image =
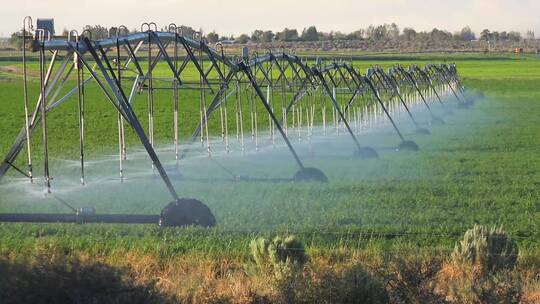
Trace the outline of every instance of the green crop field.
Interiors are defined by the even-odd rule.
[[[540,59],[530,56],[464,54],[460,55],[422,54],[418,55],[367,55],[353,63],[361,72],[373,64],[385,67],[415,63],[422,65],[431,62],[455,62],[465,85],[470,90],[483,92],[485,96],[469,109],[454,109],[454,115],[444,117],[445,125],[431,127],[432,136],[419,135],[406,128],[406,137],[417,142],[421,151],[396,153],[390,148],[398,143],[396,136],[388,130],[358,138],[380,150],[380,159],[368,160],[355,159],[339,151],[332,157],[332,149],[326,148],[324,156],[311,158],[302,150],[307,164],[321,169],[330,177],[328,184],[297,184],[289,182],[272,182],[228,181],[210,160],[202,159],[185,163],[186,171],[202,179],[173,181],[182,197],[195,197],[205,202],[216,216],[216,228],[161,228],[149,225],[69,224],[0,224],[0,256],[17,257],[50,250],[68,255],[82,254],[105,259],[110,264],[123,264],[122,257],[131,254],[154,257],[162,271],[170,261],[183,257],[203,261],[230,259],[249,263],[249,243],[254,237],[293,234],[303,241],[311,255],[333,256],[339,261],[339,254],[392,252],[397,253],[428,252],[447,256],[466,230],[477,224],[500,225],[517,241],[520,251],[519,261],[527,269],[540,269],[540,156],[540,125],[537,121],[540,114]],[[64,194],[74,207],[95,206],[98,212],[157,214],[170,199],[159,179],[121,183],[115,180]],[[87,87],[87,154],[91,161],[111,157],[117,149],[116,114],[94,84]],[[21,75],[12,67],[20,67],[20,62],[0,62],[0,154],[5,155],[24,122]],[[71,100],[49,116],[50,148],[53,159],[51,171],[55,177],[55,165],[61,167],[67,159],[77,162],[78,140],[76,98]],[[22,193],[20,183],[15,187],[0,183],[0,212],[67,212],[54,198]],[[235,157],[227,164],[242,173],[264,176],[266,168],[271,172],[270,177],[291,177],[296,169],[292,158],[282,150],[268,154],[274,158]],[[170,92],[156,93],[156,136],[162,144],[171,143],[172,104]],[[181,97],[181,133],[185,140],[199,120],[198,91],[183,91]],[[88,175],[106,172],[115,178],[117,162],[112,161],[101,167],[88,168]],[[37,131],[34,139],[36,171],[40,175],[40,135]],[[129,150],[142,151],[131,131],[128,135]],[[144,94],[136,99],[136,110],[145,114],[146,101]],[[33,77],[30,82],[34,101],[38,90],[37,79]],[[223,180],[209,182],[203,179],[213,174]],[[217,120],[209,125],[215,135],[219,127]],[[24,167],[25,152],[18,158],[18,165]],[[76,177],[76,167],[64,171]],[[37,62],[29,64],[35,76]],[[140,164],[133,164],[133,171],[142,169]],[[215,159],[228,162],[226,155]],[[148,120],[141,114],[143,127]],[[69,183],[58,176],[58,183]],[[165,67],[161,67],[157,74],[164,73]],[[262,129],[268,122],[260,122]]]

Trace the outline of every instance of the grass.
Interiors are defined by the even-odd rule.
[[[540,265],[540,227],[539,182],[538,132],[540,62],[536,58],[510,55],[453,55],[449,60],[455,61],[467,87],[484,92],[489,99],[478,103],[474,108],[445,118],[446,125],[434,127],[432,136],[424,137],[407,132],[422,148],[421,152],[398,154],[384,151],[380,160],[359,161],[350,157],[311,159],[305,161],[325,170],[331,181],[324,185],[312,184],[229,182],[208,183],[203,181],[176,182],[183,196],[199,198],[207,203],[217,218],[218,226],[212,229],[188,228],[161,229],[153,226],[115,225],[0,224],[0,254],[5,255],[23,255],[50,246],[66,253],[84,252],[93,256],[118,257],[126,251],[155,257],[163,263],[176,257],[193,256],[215,259],[233,257],[243,260],[247,259],[249,241],[256,236],[271,236],[285,232],[295,233],[304,241],[310,252],[322,252],[327,256],[341,251],[362,250],[369,252],[414,252],[419,248],[436,254],[449,252],[463,232],[475,224],[502,224],[512,237],[516,238],[520,247],[520,261]],[[124,186],[131,198],[127,201],[121,200],[125,192],[117,191],[117,184],[82,190],[70,196],[76,206],[93,205],[101,212],[158,213],[167,198],[158,179],[142,185],[135,183]],[[88,157],[97,159],[116,150],[115,115],[95,86],[88,88]],[[20,76],[4,72],[0,86],[0,102],[3,109],[0,113],[0,153],[4,155],[23,122]],[[65,128],[65,132],[51,132],[51,154],[76,160],[77,124],[75,100],[50,116],[50,130]],[[0,190],[0,212],[57,211],[62,208],[52,199],[40,199],[39,203],[14,189],[3,186]],[[395,64],[426,63],[432,59],[441,60],[441,55],[383,58],[376,56],[354,63],[361,70],[375,64],[387,67]],[[170,96],[160,92],[157,99],[157,138],[171,138]],[[197,93],[186,90],[182,133],[185,138],[198,120]],[[268,169],[278,176],[293,174],[292,160],[286,156],[279,160],[259,161],[261,173]],[[396,143],[395,135],[385,132],[375,144],[380,149]],[[185,169],[189,172],[215,172],[211,163],[199,163]],[[137,112],[144,113],[146,99],[143,95],[137,102]],[[137,142],[131,133],[128,141],[133,148]],[[38,147],[40,140],[37,132],[35,142]],[[37,85],[34,81],[30,84],[35,92]],[[18,63],[0,63],[0,65],[14,65]],[[210,126],[217,131],[217,123]],[[247,162],[258,161],[248,157]]]

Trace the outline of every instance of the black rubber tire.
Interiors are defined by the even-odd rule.
[[[417,144],[413,141],[409,140],[405,140],[399,145],[397,150],[400,151],[418,151],[420,150]]]
[[[354,151],[354,156],[359,157],[363,159],[374,159],[379,157],[378,153],[373,148],[369,147],[362,147],[357,150]]]
[[[424,128],[417,128],[416,131],[417,134],[428,135],[432,134],[431,133],[428,129]]]
[[[440,119],[442,118],[437,117],[433,117],[431,121],[431,125],[443,125],[445,124],[444,120]]]
[[[329,181],[326,175],[320,170],[316,168],[304,168],[302,169],[301,169],[294,175],[293,180],[296,182],[321,182],[325,183]]]
[[[163,227],[178,227],[195,225],[196,226],[210,227],[216,225],[215,217],[207,206],[198,200],[194,199],[181,198],[181,199],[171,202],[164,208],[163,208],[160,216],[159,225]]]

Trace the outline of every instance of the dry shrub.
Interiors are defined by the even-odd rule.
[[[532,270],[525,271],[521,273],[521,282],[523,282],[523,289],[521,303],[526,304],[536,304],[540,303],[540,273],[537,268]]]
[[[257,266],[256,271],[248,271],[250,278],[264,277],[272,279],[268,283],[271,289],[267,295],[274,303],[387,303],[386,291],[381,283],[365,271],[357,257],[351,257],[350,253],[336,252],[329,254],[316,255],[316,259],[308,259],[303,244],[293,237],[278,238],[271,241],[260,238],[253,241],[250,246],[253,258]]]
[[[520,259],[519,269],[511,271],[507,269],[486,272],[486,267],[453,259],[443,264],[443,257],[433,253],[407,254],[388,254],[372,249],[357,252],[346,248],[321,251],[310,251],[310,259],[293,258],[303,263],[278,262],[279,267],[255,267],[254,263],[241,257],[206,257],[196,253],[165,257],[132,251],[118,252],[97,258],[84,252],[66,252],[62,248],[45,247],[39,248],[37,254],[23,257],[19,254],[7,254],[5,258],[0,257],[0,303],[32,302],[37,303],[109,303],[146,303],[150,302],[201,303],[377,303],[516,303],[520,300],[525,304],[539,303],[540,287],[538,269],[531,266],[539,263],[531,260],[527,265]],[[279,248],[300,248],[300,244],[291,244]],[[290,255],[282,254],[280,261],[292,260]],[[521,298],[520,286],[524,289]]]
[[[440,294],[445,296],[450,303],[519,303],[521,298],[521,281],[514,269],[517,262],[518,250],[517,245],[501,228],[480,226],[476,226],[466,232],[463,239],[457,244],[449,262],[444,265],[438,276],[438,290]]]
[[[271,241],[264,238],[258,238],[251,241],[250,246],[252,256],[257,266],[262,270],[274,270],[279,277],[281,268],[285,268],[285,272],[300,270],[307,261],[308,259],[304,246],[295,236],[288,236],[284,237],[278,236]]]
[[[460,264],[470,264],[475,265],[480,268],[484,272],[495,272],[501,270],[510,270],[514,268],[516,264],[518,255],[518,250],[517,243],[509,237],[505,231],[500,227],[491,227],[476,225],[473,228],[466,231],[462,240],[456,246],[452,255],[453,261]]]
[[[296,295],[297,303],[388,303],[388,298],[386,292],[382,283],[367,272],[356,257],[345,260],[340,263],[334,263],[331,258],[325,257],[312,258],[312,259],[306,266],[299,283],[298,290]]]
[[[242,263],[233,259],[219,259],[219,260],[203,258],[199,256],[184,256],[170,259],[152,276],[157,278],[156,286],[164,293],[174,298],[177,302],[184,303],[236,303],[240,304],[255,303],[270,303],[263,294],[270,294],[269,288],[265,289],[264,286],[269,284],[269,281],[264,281],[265,277],[250,277],[244,272]]]
[[[530,249],[522,253],[520,256],[519,262],[516,270],[520,276],[520,280],[522,283],[522,296],[521,303],[526,304],[536,304],[540,303],[540,255],[538,255],[538,249],[536,248],[534,249]]]
[[[452,303],[483,303],[487,304],[500,303],[519,303],[521,298],[521,286],[520,281],[516,274],[506,270],[501,271],[494,273],[486,273],[477,265],[464,265],[451,262],[443,267],[438,277],[438,292],[446,297],[446,300]]]
[[[0,258],[0,298],[2,303],[162,303],[169,300],[157,292],[153,285],[141,285],[130,280],[125,268],[111,266],[91,259],[87,257],[80,258],[72,254],[66,255],[55,250],[39,252],[25,256],[20,256],[16,259],[4,257]]]
[[[129,269],[129,274],[132,280],[140,284],[155,284],[159,288],[161,283],[160,281],[161,277],[155,274],[162,273],[163,268],[160,264],[158,259],[154,256],[146,254],[139,254],[135,252],[127,252],[122,255],[123,257],[122,261],[120,261],[121,264]]]
[[[297,295],[300,283],[300,275],[305,264],[308,260],[303,243],[294,236],[290,236],[277,236],[271,241],[264,238],[258,238],[251,241],[250,248],[253,259],[257,267],[256,271],[252,272],[253,274],[267,276],[271,277],[272,294],[277,302],[288,303],[293,303],[297,302]]]
[[[436,286],[436,278],[442,266],[442,257],[421,253],[415,254],[401,253],[395,254],[387,255],[383,266],[379,270],[379,275],[384,278],[391,303],[445,303],[444,297],[437,293]]]
[[[531,284],[527,284],[527,288],[525,288],[522,296],[521,303],[524,304],[536,304],[540,303],[540,283],[538,282],[534,282],[535,286],[531,288]]]

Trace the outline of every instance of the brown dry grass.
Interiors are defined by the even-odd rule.
[[[112,298],[117,303],[169,302],[174,303],[331,303],[519,303],[540,303],[540,279],[537,269],[529,266],[516,268],[513,272],[494,275],[485,273],[475,266],[458,265],[441,256],[421,254],[397,255],[345,250],[310,252],[310,261],[296,273],[283,272],[278,275],[267,270],[258,269],[253,262],[242,257],[207,257],[194,254],[163,258],[139,252],[129,251],[97,256],[82,252],[65,253],[54,248],[36,248],[36,253],[26,256],[8,254],[0,258],[0,294],[6,303],[25,302],[29,299],[39,303],[40,296],[34,293],[51,293],[45,300],[70,301],[88,297],[95,299]],[[63,291],[54,290],[54,286],[63,286]],[[18,283],[16,290],[8,285]],[[7,297],[6,292],[15,292]]]
[[[520,273],[521,277],[521,281],[523,284],[522,298],[521,300],[523,304],[536,304],[540,303],[540,271],[537,269],[528,269]]]
[[[519,303],[529,303],[523,301],[522,297],[524,294],[522,288],[524,281],[519,276],[518,271],[509,271],[505,270],[496,272],[486,272],[478,265],[471,265],[461,264],[450,261],[443,266],[437,277],[437,292],[445,297],[445,300],[450,303],[472,303],[491,304],[498,303],[502,304]]]

